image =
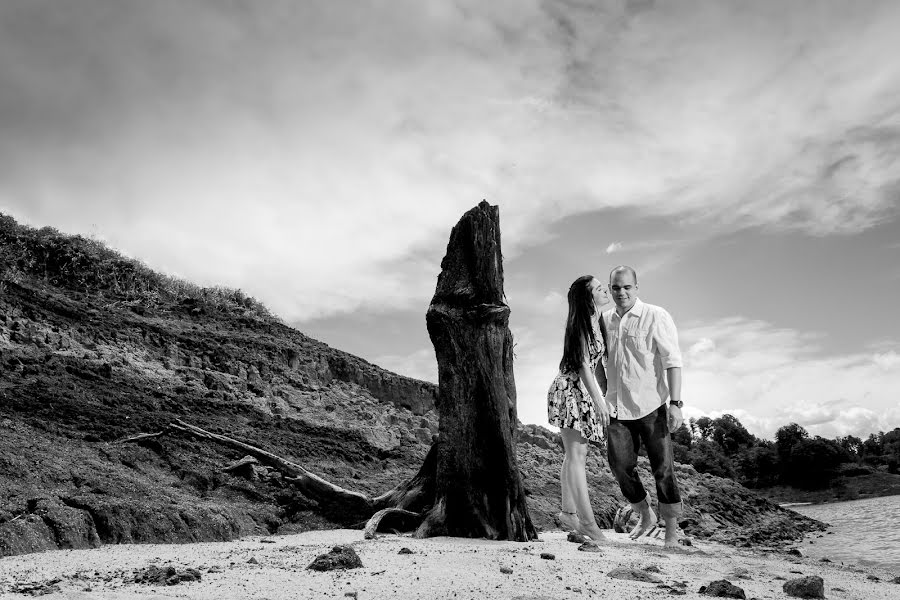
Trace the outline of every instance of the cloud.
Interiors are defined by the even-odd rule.
[[[616,242],[609,244],[606,249],[606,254],[611,254],[622,249],[623,245],[619,242]]]
[[[852,434],[858,436],[900,426],[900,404],[895,391],[900,388],[900,362],[897,358],[900,343],[892,342],[892,350],[836,354],[827,347],[824,336],[775,327],[765,322],[735,317],[700,326],[687,326],[681,331],[682,347],[686,347],[684,374],[684,399],[691,408],[690,416],[733,414],[753,433],[771,438],[779,427],[795,421],[814,434],[829,436]]]
[[[815,235],[847,234],[864,230],[895,214],[898,190],[900,65],[883,58],[900,52],[894,29],[900,10],[896,3],[842,4],[758,2],[736,5],[712,1],[683,3],[456,2],[244,3],[86,0],[73,4],[36,0],[11,0],[0,5],[0,208],[33,223],[81,233],[95,228],[115,246],[157,267],[198,281],[244,287],[290,321],[378,306],[405,307],[429,297],[448,231],[462,212],[484,198],[501,205],[506,257],[548,237],[550,225],[563,217],[616,207],[704,225],[713,233],[756,226]]]

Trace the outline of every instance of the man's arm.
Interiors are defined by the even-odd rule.
[[[681,400],[681,395],[682,371],[681,367],[672,367],[665,370],[669,390],[670,400],[676,402]],[[680,427],[683,422],[683,417],[681,408],[670,404],[668,407],[668,424],[670,432],[673,433]]]

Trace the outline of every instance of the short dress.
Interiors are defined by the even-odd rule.
[[[604,442],[603,429],[597,418],[592,399],[577,371],[561,371],[555,378],[548,391],[548,424],[561,428],[571,428],[579,430],[586,439],[596,442]],[[603,342],[599,334],[594,343],[588,344],[590,366],[592,371],[601,360],[605,369],[606,363]]]

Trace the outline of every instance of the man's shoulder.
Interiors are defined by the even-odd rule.
[[[671,319],[670,313],[664,308],[660,306],[644,302],[644,310],[646,313],[655,317],[667,317]]]

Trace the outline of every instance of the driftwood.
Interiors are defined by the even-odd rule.
[[[414,478],[375,498],[333,484],[296,463],[258,447],[178,420],[162,432],[134,436],[122,442],[138,442],[174,432],[235,449],[282,473],[284,479],[318,504],[323,515],[340,524],[364,524],[364,535],[370,539],[378,529],[416,530],[416,537],[446,535],[527,541],[538,537],[529,517],[515,453],[516,397],[512,366],[512,336],[508,328],[509,309],[504,297],[498,209],[483,202],[465,214],[452,231],[436,290],[426,316],[429,334],[435,347],[439,370],[439,392],[438,405],[440,435],[433,444]]]

